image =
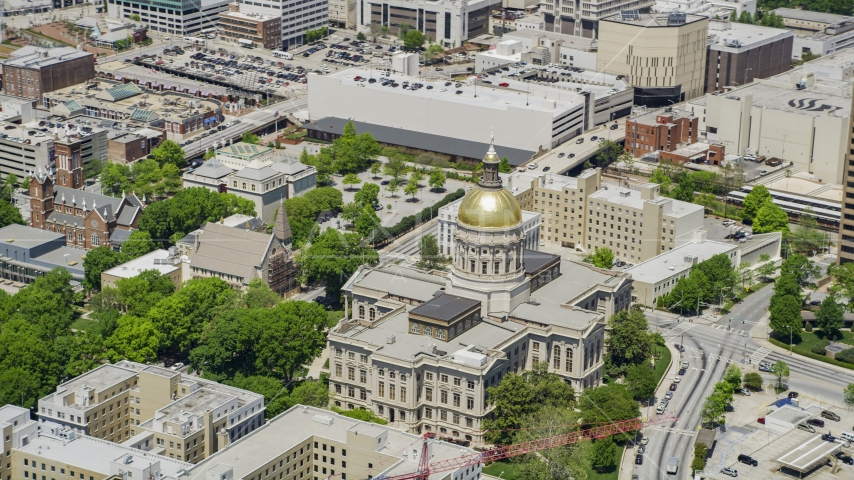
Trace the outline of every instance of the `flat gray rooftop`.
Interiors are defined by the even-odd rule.
[[[341,335],[357,340],[367,342],[378,346],[377,353],[405,360],[411,360],[419,354],[433,354],[433,347],[449,354],[473,344],[484,349],[494,348],[508,339],[524,327],[511,323],[499,324],[484,320],[473,326],[462,334],[449,341],[445,341],[409,333],[409,325],[408,312],[402,312],[386,320],[373,328],[352,328]],[[389,334],[395,335],[395,342],[391,344],[386,343]]]
[[[597,283],[617,283],[615,276],[602,273],[579,263],[562,260],[561,267],[561,275],[550,282],[531,293],[531,302],[519,305],[511,312],[509,316],[525,320],[577,329],[581,329],[592,323],[603,319],[601,314],[579,308],[566,308],[562,306],[587,291]]]
[[[29,414],[29,409],[24,408],[9,404],[0,407],[0,426],[8,422],[12,419],[17,417],[25,413]],[[29,415],[27,415],[26,419],[29,419]]]
[[[403,297],[410,298],[425,302],[433,298],[435,293],[439,291],[445,284],[443,277],[433,276],[427,276],[408,269],[397,269],[393,268],[369,270],[364,276],[353,282],[353,286],[367,288],[392,293]]]
[[[52,232],[18,224],[12,224],[0,229],[0,243],[13,243],[17,246],[21,246],[24,248],[33,248],[58,239],[64,240],[64,235],[60,233]]]
[[[449,294],[443,294],[433,298],[412,310],[411,313],[443,321],[450,321],[469,310],[481,304],[480,301],[470,299]]]
[[[809,470],[821,462],[826,461],[826,457],[840,450],[842,445],[838,443],[823,441],[820,435],[817,434],[806,442],[780,457],[777,461],[790,468],[803,472]]]
[[[384,430],[388,432],[388,442],[377,452],[395,458],[387,463],[373,465],[373,469],[361,471],[348,470],[354,478],[411,473],[417,469],[417,465],[400,459],[400,453],[408,448],[420,448],[421,440],[419,436],[394,429],[359,421],[322,409],[297,405],[284,412],[263,426],[190,468],[185,480],[206,480],[211,469],[223,464],[233,466],[233,479],[242,479],[272,459],[297,446],[311,444],[312,439],[321,441],[325,439],[346,444],[348,431],[352,430],[374,435]],[[455,458],[475,451],[456,445],[439,441],[432,444],[433,462]],[[439,480],[449,476],[448,472],[430,474],[429,480]],[[316,421],[314,416],[322,416],[332,420],[330,425]]]
[[[211,411],[232,400],[234,396],[208,389],[200,389],[179,399],[159,411],[167,416],[162,420],[166,421],[181,422],[185,420],[181,418],[185,414],[202,414],[206,411]]]
[[[524,269],[527,273],[531,273],[535,272],[544,266],[561,257],[558,255],[532,250],[523,250],[523,265]]]
[[[623,16],[622,12],[601,19],[600,20],[637,26],[643,28],[669,27],[668,17],[668,13],[641,13],[634,17]],[[685,24],[707,20],[707,17],[697,15],[687,14]]]
[[[853,17],[847,16],[820,12],[786,8],[778,8],[772,11],[772,12],[784,18],[821,23],[835,24],[845,20],[851,19]]]
[[[805,410],[788,406],[784,406],[767,415],[766,418],[770,418],[795,425],[813,416],[813,414]]]
[[[708,240],[703,242],[690,242],[640,263],[624,271],[632,275],[633,280],[646,283],[653,284],[692,268],[693,264],[684,261],[688,255],[697,257],[697,263],[704,261],[717,254],[728,254],[738,249],[737,244],[730,244]]]

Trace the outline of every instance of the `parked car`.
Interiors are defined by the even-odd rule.
[[[677,384],[681,382],[681,377],[678,376],[674,378],[674,383],[678,383]]]
[[[616,130],[619,126],[620,125],[616,124],[616,123],[612,125],[608,128],[611,130]]]
[[[728,467],[724,467],[721,471],[720,470],[721,474],[727,475],[731,477],[735,477],[739,476],[737,470]]]
[[[686,370],[683,368],[681,368],[678,372],[679,376],[684,375],[686,374]]]
[[[833,412],[825,410],[821,412],[821,416],[824,418],[839,422],[841,420],[840,416]]]
[[[806,423],[799,423],[797,426],[798,429],[809,432],[810,433],[815,433],[815,429],[810,425]]]
[[[758,461],[747,455],[741,454],[737,456],[739,463],[743,463],[754,467],[758,466]]]
[[[673,398],[673,393],[669,391],[667,393],[666,391],[664,398],[668,400]]]
[[[645,453],[645,447],[644,445],[640,445],[638,448],[638,454],[642,454],[641,455]]]
[[[792,391],[788,393],[788,398],[792,399],[793,398],[798,398],[799,395],[798,392]]]
[[[677,388],[677,384],[672,382],[669,388],[670,391],[675,391]]]
[[[765,418],[763,417],[759,418],[757,420],[758,423],[765,425]]]
[[[832,434],[828,433],[827,434],[823,434],[821,438],[825,441],[828,442],[835,442],[836,438]]]
[[[826,423],[822,420],[818,419],[810,419],[805,422],[809,425],[816,427],[823,428],[824,428],[825,424]]]
[[[643,463],[643,455],[639,454],[637,454],[635,460],[635,464],[638,465],[642,465]]]
[[[689,366],[689,362],[687,361],[682,361],[680,365],[682,369],[687,369]]]
[[[550,170],[550,166],[545,166],[547,167],[544,167],[542,171],[545,172],[549,171]]]
[[[854,460],[851,456],[847,455],[843,452],[838,452],[834,455],[842,462],[850,465],[854,465]]]
[[[171,366],[171,370],[176,371],[183,367],[185,365],[181,362],[178,362]]]

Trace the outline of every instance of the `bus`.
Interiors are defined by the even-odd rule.
[[[294,56],[290,53],[278,50],[274,50],[273,52],[272,50],[272,55],[277,58],[283,58],[287,60],[292,60]]]
[[[185,43],[190,45],[197,46],[206,46],[206,41],[204,38],[190,37],[185,37],[184,40]]]
[[[254,44],[255,43],[250,40],[246,39],[238,39],[238,42],[239,46],[246,48],[254,48]]]

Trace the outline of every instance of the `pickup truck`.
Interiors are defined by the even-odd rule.
[[[677,458],[675,457],[670,457],[667,462],[667,473],[670,474],[676,474],[678,470],[679,462]]]

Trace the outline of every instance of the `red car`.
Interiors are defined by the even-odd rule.
[[[669,388],[670,391],[675,391],[677,388],[677,384],[672,382]]]
[[[765,418],[763,417],[757,419],[758,423],[763,424],[764,426],[765,422]]]
[[[509,83],[505,82],[501,82],[503,83],[499,83],[499,86],[502,87],[509,87]]]

